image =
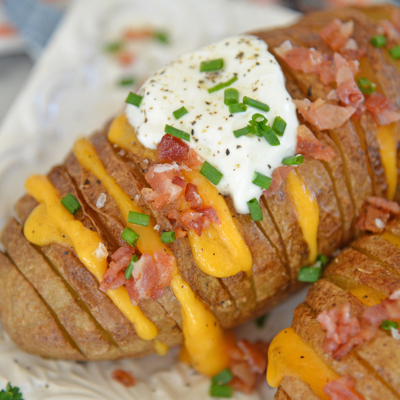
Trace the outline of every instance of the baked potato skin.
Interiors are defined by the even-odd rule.
[[[46,318],[52,318],[54,326],[63,326],[61,334],[80,351],[68,353],[61,348],[58,358],[95,360],[142,356],[153,351],[152,343],[140,339],[127,319],[98,287],[98,283],[82,264],[73,250],[54,244],[39,249],[27,242],[22,233],[22,226],[37,203],[31,196],[25,196],[16,203],[16,220],[11,220],[1,235],[8,256],[14,260],[13,268],[19,271],[19,279],[25,283],[15,287],[14,296],[23,295],[21,287],[28,286],[41,295],[36,300],[52,312]],[[169,245],[176,258],[179,271],[197,295],[216,316],[224,328],[230,328],[264,313],[303,286],[297,279],[298,269],[307,264],[308,249],[284,182],[279,191],[273,196],[260,202],[264,220],[256,223],[247,215],[240,215],[235,212],[230,197],[226,198],[227,205],[252,254],[253,260],[252,277],[242,273],[229,278],[218,279],[204,274],[195,264],[187,238],[182,238]],[[362,204],[368,195],[384,193],[387,187],[377,146],[376,135],[369,137],[368,151],[364,152],[360,136],[351,121],[341,128],[322,132],[306,124],[322,142],[334,149],[335,155],[330,162],[307,160],[297,169],[320,203],[320,223],[318,229],[318,251],[330,257],[339,246],[346,244],[357,234],[354,222]],[[80,166],[72,153],[62,166],[55,167],[48,175],[61,197],[70,192],[79,199],[82,208],[76,216],[85,226],[98,232],[110,254],[126,243],[119,237],[126,225],[115,202],[96,178]],[[140,194],[141,189],[148,186],[144,177],[149,167],[157,161],[154,152],[144,149],[138,154],[123,152],[107,140],[108,124],[104,130],[93,135],[90,139],[107,171],[127,194],[143,209],[162,230],[170,231],[174,228],[164,214],[147,203]],[[159,330],[159,340],[171,346],[182,343],[180,304],[168,287],[161,299],[141,301],[139,305],[146,316],[156,324]],[[333,53],[315,32],[301,22],[290,28],[255,33],[268,43],[271,53],[287,39],[296,44],[314,48],[328,54]],[[308,98],[313,101],[320,97],[326,99],[333,86],[323,85],[315,75],[294,71],[282,60],[277,57],[287,80],[286,86],[291,96],[296,99]],[[385,95],[394,97],[393,82],[400,81],[397,70],[393,69],[379,52],[373,55],[377,68],[389,74],[380,84]],[[347,17],[355,20],[359,40],[368,41],[370,29],[376,29],[375,23],[368,19],[368,29],[357,20],[359,12],[352,10]],[[70,311],[84,320],[88,330],[76,326],[68,317]],[[50,357],[45,346],[39,343],[26,350]],[[96,200],[102,192],[108,197],[102,209],[96,208]],[[20,332],[18,322],[10,319],[7,326],[9,332]],[[4,310],[12,309],[11,299],[3,298]],[[57,282],[56,297],[47,281]],[[392,279],[392,285],[398,284],[392,273],[388,278],[383,272],[382,279]],[[66,303],[69,308],[58,308],[59,301]],[[33,268],[32,260],[38,260],[39,268]],[[5,259],[0,257],[0,268],[4,268]],[[19,253],[19,247],[27,250]]]

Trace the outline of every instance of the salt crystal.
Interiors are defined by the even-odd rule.
[[[104,205],[106,201],[106,197],[107,198],[105,194],[103,193],[101,193],[98,198],[96,202],[96,207],[98,208],[102,208]]]

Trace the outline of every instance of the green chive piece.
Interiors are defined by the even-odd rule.
[[[231,105],[238,104],[239,102],[239,92],[237,89],[233,88],[226,88],[224,92],[224,103],[229,106]]]
[[[255,323],[257,327],[262,328],[264,327],[266,322],[268,318],[268,314],[265,314],[259,317],[255,320]]]
[[[374,93],[375,89],[375,86],[369,79],[360,77],[360,78],[357,79],[358,86],[362,93],[366,94],[370,94]]]
[[[400,45],[398,45],[394,47],[389,50],[389,52],[391,56],[394,60],[396,60],[400,58]]]
[[[234,104],[229,106],[229,111],[230,113],[234,113],[243,112],[247,110],[247,106],[246,105],[242,103],[237,103],[239,104]]]
[[[202,61],[200,65],[200,72],[204,72],[220,70],[223,68],[224,64],[224,63],[223,59],[216,59],[212,60]]]
[[[265,117],[265,116],[259,113],[256,113],[252,115],[252,121],[256,122],[257,123],[267,123],[268,121]]]
[[[243,99],[243,103],[251,107],[259,109],[266,112],[270,111],[270,107],[268,105],[258,101],[250,98],[246,96],[244,96]]]
[[[218,385],[212,384],[210,387],[210,396],[214,397],[225,398],[231,398],[233,394],[233,390],[231,386],[225,385]]]
[[[132,257],[130,262],[126,270],[125,271],[125,277],[128,281],[131,278],[134,267],[134,263],[138,261],[139,259],[137,255],[135,253]]]
[[[328,259],[325,255],[321,254],[319,254],[316,259],[316,262],[320,262],[322,267],[325,267],[328,263]]]
[[[171,231],[167,232],[162,232],[161,235],[161,242],[164,243],[171,243],[175,241],[176,239],[176,234],[174,231]]]
[[[155,31],[153,35],[154,39],[164,44],[168,44],[170,41],[168,33],[164,31]]]
[[[271,146],[276,146],[280,145],[280,143],[279,139],[276,134],[270,126],[264,126],[262,130],[261,131],[262,136],[266,139]]]
[[[371,42],[374,47],[383,47],[387,44],[387,40],[385,36],[383,35],[379,35],[379,34],[371,37]]]
[[[308,267],[302,267],[299,272],[297,277],[298,281],[303,282],[317,282],[320,278],[322,274],[322,268]]]
[[[125,77],[127,78],[122,78],[118,81],[118,85],[121,86],[129,86],[134,85],[136,81],[135,78],[131,77]]]
[[[256,171],[254,175],[254,177],[252,183],[262,188],[267,189],[270,187],[272,180],[273,179],[260,173]]]
[[[188,141],[190,141],[190,134],[178,129],[171,126],[167,124],[166,126],[165,124],[165,133],[167,133],[171,135],[172,136]]]
[[[140,107],[143,97],[132,92],[131,91],[125,101],[127,103],[133,105],[137,107]]]
[[[245,135],[250,133],[251,134],[255,134],[256,130],[253,126],[247,125],[247,126],[238,130],[233,131],[234,136],[237,138],[238,138]]]
[[[211,182],[215,185],[217,185],[220,181],[223,176],[224,175],[206,161],[200,170],[200,174],[204,176]]]
[[[252,220],[257,222],[263,220],[263,216],[258,202],[256,198],[253,198],[253,199],[247,202]]]
[[[301,165],[304,161],[304,156],[302,155],[295,155],[297,156],[292,156],[284,158],[281,162],[285,165]]]
[[[107,44],[104,49],[106,52],[110,52],[110,53],[119,51],[120,50],[123,48],[124,44],[122,41],[115,41],[117,42],[112,42]]]
[[[212,378],[212,384],[222,386],[220,385],[224,385],[228,383],[233,379],[233,375],[229,368],[227,368],[220,372],[219,374]]]
[[[184,115],[188,113],[188,111],[184,106],[182,107],[177,110],[173,112],[174,117],[177,119],[181,118]]]
[[[287,125],[286,121],[281,118],[279,116],[275,118],[272,126],[272,130],[279,136],[283,136],[285,130]]]
[[[399,326],[397,322],[390,320],[386,320],[382,322],[381,327],[382,329],[390,331],[392,328],[397,329],[399,328]]]
[[[122,233],[121,236],[121,238],[127,242],[127,243],[133,247],[135,247],[140,236],[138,234],[128,227],[126,227]]]
[[[61,199],[61,202],[64,207],[73,215],[77,213],[77,212],[81,207],[81,206],[77,199],[70,193],[69,193]]]
[[[209,93],[212,93],[220,90],[230,86],[231,85],[238,79],[237,76],[235,76],[229,80],[225,82],[223,82],[212,87],[207,89]]]
[[[144,226],[148,226],[149,224],[150,217],[149,215],[131,211],[129,211],[128,218],[128,222],[134,224]]]

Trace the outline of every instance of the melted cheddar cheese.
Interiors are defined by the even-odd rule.
[[[338,379],[339,375],[327,366],[324,362],[314,351],[291,327],[283,330],[274,338],[269,347],[268,354],[267,380],[270,386],[274,387],[278,387],[284,376],[291,376],[300,379],[309,385],[311,389],[320,399],[329,400],[323,390],[324,386],[329,382]]]
[[[212,376],[217,374],[229,365],[229,359],[225,350],[224,333],[215,317],[196,296],[190,287],[181,277],[175,262],[171,288],[181,305],[182,321],[182,326],[186,348],[190,356],[192,365],[201,373]],[[151,255],[155,252],[164,252],[173,255],[168,247],[162,243],[151,221],[148,226],[132,225],[127,220],[129,211],[143,213],[142,209],[135,205],[126,193],[121,189],[117,183],[106,171],[93,146],[89,141],[83,139],[76,142],[74,149],[74,153],[79,162],[83,167],[91,172],[100,180],[110,196],[114,199],[122,214],[127,225],[140,235],[137,246],[142,253],[146,252]],[[166,350],[162,343],[156,342],[155,347],[156,351],[161,353]]]
[[[56,190],[49,180],[45,176],[35,175],[27,180],[25,187],[28,193],[40,203],[29,216],[24,226],[24,234],[28,241],[39,246],[45,246],[55,242],[74,248],[80,260],[100,283],[108,267],[106,251],[99,258],[97,250],[103,246],[99,234],[87,228],[64,208]],[[114,290],[108,290],[107,294],[126,317],[133,323],[138,334],[142,339],[151,340],[157,335],[157,327],[145,317],[139,307],[132,305],[125,287]]]
[[[249,249],[233,220],[223,196],[219,195],[218,190],[204,177],[198,171],[183,171],[186,180],[196,185],[200,196],[206,206],[211,205],[214,207],[222,224],[211,224],[209,228],[203,231],[200,237],[191,229],[188,233],[189,240],[193,256],[198,267],[207,274],[220,278],[232,276],[242,271],[250,273],[252,266],[252,257]],[[110,128],[108,135],[109,140],[123,149],[154,160],[155,158],[155,152],[146,148],[139,143],[136,136],[124,114],[115,119]]]
[[[309,189],[298,171],[294,170],[289,173],[289,174],[286,180],[286,185],[288,193],[297,215],[299,224],[303,233],[303,237],[309,248],[309,256],[308,263],[313,264],[317,256],[318,250],[317,238],[319,219],[319,206],[314,193]]]

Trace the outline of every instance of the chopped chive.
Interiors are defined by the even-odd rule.
[[[200,170],[200,174],[204,176],[211,182],[215,185],[217,185],[220,181],[223,175],[223,174],[206,161]]]
[[[242,103],[237,103],[239,104],[234,104],[229,106],[229,112],[232,113],[236,113],[243,112],[247,110],[247,106],[246,105]]]
[[[170,41],[168,33],[164,31],[155,31],[153,35],[154,39],[164,44],[168,44]]]
[[[375,89],[375,86],[369,79],[360,77],[360,78],[357,79],[358,86],[362,93],[366,94],[370,94],[374,93]]]
[[[400,58],[400,45],[398,45],[394,47],[389,50],[389,52],[391,56],[394,60],[396,60]]]
[[[161,242],[164,243],[171,243],[175,241],[176,239],[176,234],[174,231],[171,231],[167,232],[162,232],[161,235]]]
[[[132,92],[131,91],[125,101],[127,103],[133,105],[137,107],[140,107],[143,97]]]
[[[116,52],[122,49],[124,45],[125,44],[121,41],[115,41],[117,42],[112,42],[107,44],[104,49],[107,52]]]
[[[188,111],[184,106],[182,107],[177,110],[173,112],[174,117],[177,119],[181,118],[184,115],[188,113]]]
[[[216,59],[212,60],[202,61],[200,65],[200,72],[204,72],[220,70],[223,68],[224,64],[224,63],[223,59]]]
[[[171,135],[172,136],[188,141],[190,141],[190,134],[178,129],[171,126],[167,124],[166,126],[165,124],[165,133],[167,133]]]
[[[149,215],[131,211],[129,211],[128,218],[128,222],[134,224],[138,225],[147,226],[149,225],[150,216]]]
[[[252,183],[262,188],[267,189],[270,187],[272,180],[273,179],[260,173],[256,171],[254,174],[254,177]]]
[[[322,267],[325,267],[328,263],[328,259],[325,255],[321,254],[319,254],[316,259],[316,262],[320,262]]]
[[[303,282],[315,282],[319,280],[322,274],[322,268],[318,268],[314,267],[310,266],[312,267],[302,267],[299,272],[297,277],[298,281]]]
[[[125,228],[120,237],[133,247],[135,247],[140,236],[138,234],[128,227],[126,228]]]
[[[238,104],[239,100],[239,93],[237,89],[233,88],[226,88],[224,92],[224,103],[229,106],[231,105]]]
[[[270,107],[268,105],[258,101],[250,98],[246,96],[244,96],[243,99],[243,103],[251,107],[259,109],[266,112],[270,111]]]
[[[255,323],[257,327],[262,328],[264,327],[266,322],[268,318],[268,314],[265,314],[261,316],[255,320]]]
[[[138,261],[139,259],[137,255],[135,254],[134,253],[127,268],[125,272],[125,277],[128,281],[131,278],[134,266],[134,263]]]
[[[245,135],[250,133],[251,134],[255,134],[256,129],[252,126],[248,125],[247,126],[238,130],[233,131],[234,136],[237,138],[238,138]]]
[[[399,328],[399,326],[397,322],[390,320],[384,320],[381,325],[381,327],[382,329],[390,331],[392,328],[397,329]]]
[[[122,78],[118,81],[118,85],[121,86],[130,86],[134,84],[135,82],[135,78],[131,77],[125,77],[127,78]]]
[[[383,35],[379,35],[379,34],[371,37],[371,42],[374,47],[383,47],[387,44],[387,40],[385,36]]]
[[[232,84],[238,79],[237,76],[235,76],[229,80],[225,82],[223,82],[212,87],[207,89],[209,93],[212,93],[220,90],[230,86]]]
[[[280,145],[280,143],[279,139],[276,134],[270,126],[264,126],[262,130],[261,131],[262,136],[266,139],[271,146],[276,146]]]
[[[231,386],[225,385],[218,385],[212,384],[210,388],[210,396],[214,397],[227,398],[231,398],[233,394],[233,390]]]
[[[81,206],[77,199],[70,193],[69,193],[61,199],[61,202],[64,207],[73,215],[77,213],[77,212],[81,207]]]
[[[265,116],[259,113],[256,113],[252,115],[252,121],[256,122],[257,123],[264,123],[268,122],[268,121]]]
[[[212,384],[217,385],[224,385],[228,383],[233,379],[233,375],[229,368],[227,368],[225,369],[217,375],[212,378]]]
[[[257,222],[263,220],[263,216],[258,202],[256,198],[253,198],[253,199],[247,202],[252,220]]]
[[[272,130],[279,136],[283,136],[285,130],[287,125],[286,121],[281,118],[279,116],[275,118],[272,126]]]
[[[282,163],[285,165],[301,165],[304,161],[304,156],[299,154],[299,155],[287,157],[282,160]]]

